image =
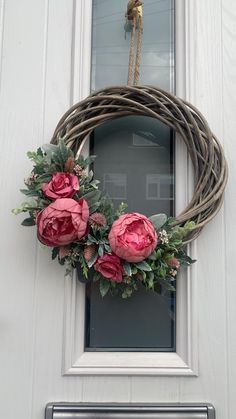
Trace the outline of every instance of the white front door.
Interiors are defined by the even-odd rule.
[[[120,353],[115,363],[113,355],[83,353],[83,320],[78,314],[84,302],[82,287],[73,288],[75,283],[65,283],[63,269],[50,259],[49,251],[38,245],[34,229],[21,228],[18,218],[14,218],[10,212],[21,199],[19,191],[30,168],[25,153],[49,141],[60,117],[71,105],[89,94],[90,86],[92,0],[59,0],[31,1],[1,0],[0,5],[0,70],[1,204],[0,208],[2,237],[1,243],[0,364],[0,417],[7,419],[43,419],[45,405],[51,401],[98,402],[168,402],[210,402],[215,406],[218,419],[234,419],[234,397],[236,378],[236,340],[234,324],[235,312],[234,296],[236,291],[234,278],[235,194],[234,190],[236,171],[234,163],[236,120],[235,116],[236,76],[236,3],[232,0],[187,1],[176,0],[176,93],[196,105],[208,120],[213,131],[223,144],[229,162],[230,176],[223,208],[217,217],[205,228],[194,247],[198,261],[188,278],[183,279],[182,289],[177,298],[177,348],[175,352],[164,354],[137,353],[129,356]],[[181,176],[182,167],[178,167],[178,158],[183,159],[184,148],[180,143],[176,156],[176,166]],[[182,187],[178,180],[178,196],[186,197],[188,178]],[[161,5],[165,0],[155,1]]]

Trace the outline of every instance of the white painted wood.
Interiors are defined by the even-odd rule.
[[[197,266],[198,310],[196,319],[199,325],[199,379],[187,381],[181,379],[180,392],[182,400],[189,400],[190,396],[194,400],[211,400],[217,408],[217,417],[228,417],[227,392],[227,376],[225,319],[226,308],[225,301],[225,272],[223,210],[205,230],[197,241],[197,253],[198,259]],[[194,3],[189,2],[186,10],[188,26],[187,31],[187,57],[188,69],[186,97],[196,105],[205,115],[208,120],[213,131],[223,140],[222,97],[223,92],[221,43],[222,39],[221,12],[221,1],[199,1]]]
[[[5,24],[1,26],[2,44],[0,113],[1,123],[0,133],[1,139],[1,172],[0,183],[5,202],[0,208],[1,218],[5,220],[7,231],[2,234],[6,237],[1,242],[1,271],[0,276],[1,288],[0,321],[1,346],[0,353],[1,382],[0,387],[0,416],[9,419],[42,419],[45,405],[49,400],[80,400],[82,396],[82,381],[62,379],[61,375],[64,278],[62,270],[50,261],[50,252],[36,244],[35,229],[25,229],[20,226],[20,217],[13,217],[10,211],[23,199],[18,189],[22,187],[22,181],[31,169],[31,165],[26,158],[26,152],[50,140],[53,130],[60,116],[70,105],[71,68],[73,4],[73,0],[35,1],[26,0],[19,2],[8,0],[1,4],[1,20]]]
[[[42,418],[45,405],[49,400],[82,400],[82,383],[61,378],[62,341],[64,291],[64,272],[57,264],[50,260],[50,250],[40,245],[38,249],[37,277],[35,302],[34,323],[33,376],[31,404],[31,418]],[[71,104],[71,57],[73,52],[72,41],[72,24],[74,16],[74,2],[70,0],[65,1],[51,0],[46,2],[44,34],[44,66],[42,70],[43,75],[41,88],[43,93],[41,111],[39,118],[41,124],[40,137],[40,143],[49,142],[56,124],[60,117]]]
[[[91,47],[92,25],[92,0],[80,1],[75,1],[74,23],[74,47],[72,65],[72,98],[73,104],[83,99],[90,94],[91,62]]]
[[[83,378],[83,402],[96,402],[103,403],[101,402],[109,403],[107,402],[118,403],[123,403],[131,401],[130,388],[130,377],[121,376],[123,377],[115,376],[106,377],[102,376],[89,376]]]
[[[72,282],[66,280],[66,286],[64,316],[64,336],[63,373],[67,375],[159,375],[196,375],[198,362],[197,355],[197,336],[195,324],[195,316],[196,298],[193,294],[196,287],[193,279],[196,268],[192,267],[191,273],[183,273],[178,280],[177,307],[177,324],[176,353],[154,353],[108,352],[101,353],[93,352],[84,352],[84,327],[85,321],[84,292],[83,285],[76,283],[75,276]],[[89,56],[86,52],[90,46],[91,39],[87,32],[91,33],[91,2],[87,2],[86,7],[80,2],[80,7],[75,11],[79,18],[75,21],[81,22],[83,30],[78,34],[75,29],[75,39],[74,44],[75,58],[74,83],[74,94],[82,98],[84,93],[88,94],[90,61]],[[187,168],[187,156],[186,151],[179,140],[177,154],[182,163],[176,168],[177,206],[178,213],[185,206],[189,198],[189,172]],[[78,65],[82,79],[86,73],[84,86],[80,85],[76,88],[78,69]],[[178,34],[182,41],[184,31],[180,30]],[[186,181],[184,188],[182,180],[184,172]],[[180,9],[176,20],[180,20]]]
[[[234,220],[236,207],[236,196],[235,191],[236,171],[235,167],[236,147],[235,141],[236,123],[236,119],[234,115],[236,104],[236,53],[236,5],[234,1],[230,0],[224,0],[222,7],[222,32],[223,76],[223,96],[222,100],[223,114],[224,144],[227,156],[229,167],[229,180],[227,188],[224,209],[224,217],[223,224],[225,245],[225,262],[226,296],[226,311],[225,326],[227,342],[226,349],[228,378],[227,383],[227,395],[228,417],[235,418],[235,394],[236,372],[236,330],[235,326],[236,312],[235,300],[236,292],[236,287],[234,271],[232,261],[235,260],[236,253],[234,243],[236,232],[235,224]]]
[[[33,357],[34,335],[35,326],[34,319],[37,267],[36,241],[34,229],[24,229],[20,226],[19,219],[12,217],[11,209],[17,205],[21,197],[18,191],[22,184],[22,179],[26,177],[31,165],[27,163],[25,157],[26,151],[33,149],[40,143],[39,136],[40,123],[38,117],[41,111],[42,89],[41,83],[43,59],[43,30],[45,22],[45,2],[36,2],[24,1],[20,2],[6,1],[2,3],[1,13],[3,13],[1,30],[2,34],[1,89],[0,135],[1,141],[1,175],[0,179],[1,195],[0,217],[3,221],[2,238],[0,246],[1,258],[0,276],[1,286],[0,319],[1,346],[0,353],[1,385],[0,398],[1,416],[10,419],[15,417],[31,419],[31,405],[34,361]]]
[[[66,375],[166,375],[196,375],[197,371],[193,369],[193,366],[197,368],[197,363],[195,351],[197,342],[193,340],[194,319],[192,311],[194,296],[192,296],[191,278],[186,279],[184,276],[180,279],[178,305],[182,305],[182,310],[178,310],[177,323],[180,333],[177,332],[177,352],[173,353],[151,352],[147,353],[143,352],[138,353],[126,352],[84,352],[84,331],[85,317],[84,319],[85,308],[84,303],[85,299],[84,286],[76,280],[76,274],[72,280],[67,278],[65,286],[64,327],[64,332],[63,373]],[[187,287],[187,293],[183,292]],[[188,304],[187,299],[192,303]]]
[[[0,165],[1,170],[0,183],[1,197],[0,214],[2,238],[0,245],[0,340],[0,416],[6,419],[42,419],[45,403],[51,400],[98,402],[146,402],[211,401],[216,407],[217,419],[234,419],[234,399],[236,377],[235,290],[234,268],[235,206],[236,199],[234,190],[236,178],[235,157],[235,113],[236,81],[235,74],[236,52],[236,4],[234,0],[175,0],[180,12],[177,24],[182,25],[186,16],[186,26],[178,52],[183,58],[182,68],[178,61],[178,94],[192,101],[207,117],[213,130],[224,143],[230,167],[230,177],[223,209],[213,222],[207,227],[197,242],[197,266],[189,285],[196,287],[193,292],[194,301],[189,300],[194,321],[198,327],[199,377],[133,376],[61,376],[63,330],[64,296],[68,291],[60,267],[49,261],[49,251],[37,246],[34,230],[19,227],[19,218],[11,216],[10,211],[22,198],[18,191],[31,166],[25,159],[25,152],[49,140],[58,118],[72,103],[87,95],[89,82],[89,54],[90,32],[82,20],[81,9],[91,14],[91,2],[87,0],[68,0],[32,1],[0,0],[0,138],[1,142]],[[79,50],[74,49],[75,43],[80,44]],[[186,180],[186,173],[183,169],[182,176]],[[81,49],[86,53],[82,60]]]

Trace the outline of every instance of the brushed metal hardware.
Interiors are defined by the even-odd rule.
[[[45,419],[215,419],[215,411],[212,405],[207,403],[197,404],[147,404],[94,404],[72,403],[50,403],[46,406]]]

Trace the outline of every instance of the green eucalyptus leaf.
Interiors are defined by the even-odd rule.
[[[53,176],[49,173],[46,173],[41,175],[35,180],[38,182],[42,183],[46,183],[50,181],[51,181],[52,177]]]
[[[155,276],[153,271],[151,271],[147,273],[147,276],[149,281],[153,281]]]
[[[176,288],[172,285],[171,285],[169,281],[161,279],[159,279],[159,282],[165,290],[173,292],[176,292]]]
[[[93,282],[97,282],[98,281],[102,278],[99,272],[95,272],[93,276]]]
[[[90,186],[91,186],[95,189],[97,189],[97,185],[100,184],[100,181],[95,179],[94,180],[93,179],[91,183],[90,181]]]
[[[105,250],[107,253],[111,253],[111,247],[107,244],[104,245]]]
[[[84,197],[81,198],[85,199],[88,204],[89,207],[93,207],[97,205],[99,200],[101,196],[101,191],[97,190],[93,190],[82,196]]]
[[[191,257],[186,254],[182,254],[181,256],[178,256],[178,258],[182,266],[188,266],[196,262],[197,261],[191,258]]]
[[[147,276],[146,272],[145,271],[141,271],[143,272],[141,273],[143,278],[143,280],[145,280]]]
[[[102,296],[103,297],[107,294],[110,288],[110,282],[107,280],[103,278],[101,278],[99,286],[100,290],[100,292]]]
[[[95,252],[91,259],[88,261],[87,262],[88,267],[91,268],[94,264],[96,262],[98,254],[97,256],[97,252]]]
[[[51,155],[53,155],[51,154],[57,151],[57,148],[58,146],[54,144],[44,144],[42,147],[43,150],[46,154]]]
[[[157,214],[149,217],[149,220],[153,225],[156,231],[160,230],[164,224],[165,224],[167,220],[167,216],[164,214]]]
[[[67,158],[74,155],[73,154],[73,153],[71,149],[67,147],[63,139],[60,138],[59,141],[58,148],[60,149],[61,155],[65,156]]]
[[[26,212],[35,210],[39,210],[40,209],[38,203],[34,201],[30,202],[32,203],[27,202],[23,202],[20,207],[13,209],[12,208],[12,213],[16,215],[21,214],[19,213]]]
[[[126,287],[122,294],[122,298],[125,299],[129,298],[129,296],[130,298],[133,292],[132,288],[128,287]]]
[[[90,214],[92,214],[98,210],[99,206],[99,202],[95,204],[94,204],[90,206],[89,205]]]
[[[104,249],[103,245],[99,245],[98,251],[98,255],[101,257],[102,257],[104,253]]]
[[[144,261],[136,263],[135,262],[135,266],[140,270],[149,272],[153,270],[152,269],[148,263]]]
[[[94,175],[92,170],[90,170],[88,175],[87,180],[89,182],[91,182],[93,178],[93,174]]]
[[[52,260],[56,259],[56,258],[59,254],[59,248],[58,247],[54,247],[52,250]]]
[[[165,279],[167,274],[167,273],[166,269],[162,266],[158,268],[157,273],[159,278]]]
[[[138,270],[136,266],[132,266],[132,275],[133,275],[137,274]]]
[[[147,279],[148,287],[149,289],[153,289],[154,287],[154,274],[153,272],[149,272],[148,274],[147,272],[146,281]]]
[[[38,192],[37,190],[33,190],[32,188],[32,190],[26,189],[20,189],[20,192],[27,196],[33,196],[31,197],[36,196],[38,196]]]
[[[31,218],[27,218],[22,221],[21,225],[26,226],[33,226],[35,225],[35,221],[34,219],[30,217]]]
[[[192,231],[196,226],[195,222],[193,221],[190,221],[186,222],[184,226],[184,231],[185,229],[186,233]]]
[[[50,148],[48,150],[52,159],[56,164],[60,166],[63,171],[64,164],[65,164],[68,158],[73,156],[73,153],[71,149],[66,146],[64,140],[60,139],[59,142],[59,143],[56,147]]]
[[[126,203],[122,202],[121,202],[118,207],[115,214],[116,217],[119,217],[125,213],[125,211],[128,207],[128,205]]]
[[[123,266],[124,268],[124,270],[127,276],[130,276],[128,277],[132,276],[132,273],[131,266],[128,262],[124,262]]]
[[[87,244],[93,243],[97,244],[98,243],[97,239],[93,237],[93,236],[89,234],[88,237]]]
[[[155,251],[147,258],[150,260],[155,261],[157,258],[156,252]]]
[[[35,163],[35,164],[40,165],[44,163],[45,161],[45,157],[43,155],[36,153],[38,152],[33,152],[29,151],[28,153],[27,151],[27,157]]]
[[[96,157],[96,155],[91,155],[85,159],[84,162],[85,167],[89,167],[88,166],[95,161]]]
[[[37,150],[37,155],[42,156],[43,156],[43,152],[41,148],[39,147]]]
[[[163,253],[161,249],[158,249],[156,252],[156,259],[158,260],[162,257],[162,253]]]

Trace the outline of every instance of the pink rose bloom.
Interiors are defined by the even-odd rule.
[[[79,184],[77,176],[75,176],[69,173],[59,172],[58,172],[53,175],[52,179],[49,183],[45,183],[42,187],[43,192],[47,197],[51,199],[66,198],[72,198],[76,193],[79,189]]]
[[[123,276],[124,270],[123,272],[123,267],[121,261],[121,259],[115,255],[105,254],[101,257],[99,257],[94,265],[94,269],[98,272],[105,278],[106,278],[111,281],[118,282],[122,282]]]
[[[63,199],[58,199],[43,210],[38,215],[36,221],[37,226],[38,238],[42,243],[50,247],[57,247],[64,246],[72,242],[80,240],[86,234],[89,215],[89,208],[87,203],[84,199],[80,199],[78,202],[69,198],[61,198]]]
[[[121,258],[129,262],[139,262],[145,259],[153,252],[157,245],[157,234],[151,222],[144,215],[137,213],[132,213],[128,214],[125,214],[119,217],[119,219],[114,222],[112,226],[108,237],[112,251]]]

